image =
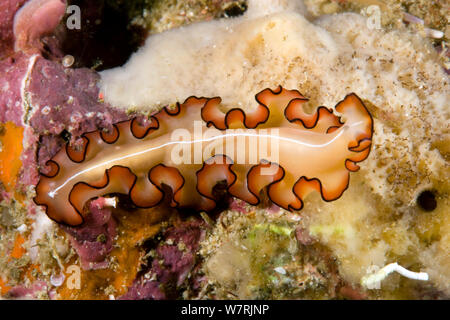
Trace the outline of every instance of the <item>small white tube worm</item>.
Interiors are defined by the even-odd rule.
[[[425,25],[424,20],[405,12],[403,15],[403,20],[406,22],[414,24]],[[424,30],[427,37],[438,39],[442,38],[445,34],[443,32],[438,30],[425,27]]]
[[[427,281],[429,278],[428,274],[424,272],[414,272],[407,269],[401,266],[397,263],[391,263],[374,273],[363,277],[360,284],[369,289],[373,289],[392,272],[396,272],[407,278],[416,280]]]

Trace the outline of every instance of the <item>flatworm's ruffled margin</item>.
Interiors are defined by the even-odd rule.
[[[367,109],[359,98],[354,94],[347,95],[335,108],[341,114],[357,115],[359,127],[343,152],[350,152],[350,157],[343,159],[346,171],[332,176],[332,187],[325,187],[319,177],[303,174],[293,182],[291,171],[285,183],[286,172],[282,164],[261,160],[259,164],[240,168],[226,154],[216,154],[197,167],[195,174],[186,181],[186,168],[169,167],[161,162],[148,168],[145,173],[141,167],[140,175],[133,173],[132,168],[116,163],[103,170],[102,178],[89,182],[80,180],[66,186],[68,172],[74,172],[70,179],[77,175],[77,166],[87,162],[94,162],[116,144],[124,144],[128,138],[135,145],[140,140],[150,141],[174,130],[185,117],[190,121],[196,119],[188,116],[197,112],[207,127],[213,126],[220,130],[243,128],[241,129],[290,127],[302,131],[314,132],[320,135],[332,136],[336,131],[345,129],[341,117],[334,115],[333,110],[321,106],[311,115],[304,111],[302,105],[308,100],[296,90],[285,90],[280,86],[277,90],[265,89],[255,96],[258,106],[248,113],[236,107],[225,113],[219,109],[220,98],[204,98],[188,97],[183,104],[177,103],[173,110],[165,108],[145,121],[139,121],[135,118],[115,124],[111,132],[95,131],[82,134],[83,144],[77,148],[68,145],[47,163],[47,173],[41,173],[41,178],[36,188],[35,204],[45,206],[48,217],[58,222],[71,225],[83,224],[86,204],[90,199],[112,193],[126,193],[137,207],[147,208],[157,206],[165,198],[163,184],[170,187],[172,191],[172,207],[192,207],[198,210],[209,211],[215,208],[216,200],[212,191],[218,181],[226,181],[228,193],[253,205],[260,203],[259,193],[265,188],[271,201],[288,210],[300,210],[303,206],[303,198],[310,192],[314,190],[319,192],[325,201],[337,200],[348,187],[349,181],[349,173],[359,170],[357,163],[366,159],[369,155],[373,131],[373,120]],[[271,175],[261,175],[261,169],[276,165],[276,172]],[[193,186],[199,194],[194,206],[187,201],[193,192]],[[150,158],[145,159],[136,159],[136,163],[140,161],[150,163]],[[229,160],[217,163],[213,161],[218,158]],[[56,188],[59,178],[61,187]],[[293,193],[288,194],[289,187]],[[331,157],[327,153],[323,157]],[[281,111],[280,105],[285,106]]]

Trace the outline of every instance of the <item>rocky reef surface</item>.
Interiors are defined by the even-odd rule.
[[[32,201],[39,170],[45,172],[47,161],[66,143],[77,144],[82,133],[100,129],[111,129],[113,123],[141,114],[149,114],[161,107],[175,102],[184,93],[222,95],[231,103],[247,103],[229,86],[236,74],[245,74],[247,79],[241,89],[255,93],[258,85],[294,85],[309,93],[314,104],[337,101],[332,90],[324,94],[328,80],[306,50],[298,56],[289,36],[270,38],[286,31],[280,19],[256,16],[250,2],[238,0],[165,1],[62,0],[4,0],[0,4],[0,293],[4,298],[69,299],[173,299],[177,298],[286,299],[448,298],[450,294],[448,171],[448,100],[441,99],[448,87],[448,78],[441,77],[448,61],[447,49],[448,31],[442,21],[442,5],[439,0],[430,9],[428,18],[420,6],[404,1],[383,11],[381,24],[384,30],[375,32],[369,46],[364,37],[348,30],[364,27],[367,4],[362,1],[273,1],[267,12],[289,7],[292,12],[284,22],[300,23],[328,39],[317,52],[331,59],[330,69],[344,71],[348,76],[334,87],[340,94],[359,89],[356,78],[382,72],[392,78],[392,85],[382,78],[374,90],[361,87],[375,120],[375,147],[367,169],[357,175],[345,196],[336,203],[324,204],[313,196],[301,218],[267,203],[255,208],[234,199],[224,199],[225,207],[210,216],[175,211],[167,208],[138,209],[121,197],[99,198],[90,202],[87,209],[91,213],[82,227],[61,226],[50,220]],[[157,92],[138,106],[122,105],[120,96],[103,91],[106,76],[128,61],[132,53],[143,47],[147,35],[166,49],[183,43],[177,32],[161,33],[167,30],[200,21],[208,23],[184,29],[186,40],[199,34],[212,35],[222,49],[243,49],[244,62],[218,54],[212,46],[206,52],[210,59],[195,65],[195,50],[185,50],[180,61],[190,62],[179,68],[195,76],[191,69],[194,64],[203,74],[221,62],[237,67],[220,79],[199,84],[187,76],[169,74],[177,85],[171,92],[159,90],[165,81],[158,78]],[[368,290],[359,281],[371,265],[381,266],[394,260],[414,270],[427,270],[432,280],[421,284],[394,274],[379,290]],[[70,4],[82,8],[82,29],[69,29],[66,22],[73,13],[65,11]],[[396,17],[408,7],[426,23],[408,23],[408,30]],[[430,40],[430,31],[413,34],[420,25],[445,32],[441,39]],[[346,45],[343,54],[331,57],[326,52],[333,42]],[[282,42],[286,52],[276,57],[270,55],[270,43]],[[316,17],[350,10],[363,14],[344,14],[312,22]],[[278,63],[280,73],[264,74],[269,67],[275,70]],[[416,64],[414,71],[399,70],[412,63]],[[164,70],[154,67],[159,76],[165,76]],[[175,57],[167,52],[167,60]]]

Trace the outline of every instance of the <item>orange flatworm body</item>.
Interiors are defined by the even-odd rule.
[[[259,203],[262,190],[266,191],[272,202],[288,210],[301,210],[304,197],[313,190],[319,192],[325,201],[331,201],[339,198],[349,185],[349,171],[356,171],[360,168],[356,163],[363,161],[369,155],[373,131],[372,117],[360,99],[354,94],[348,95],[334,107],[339,116],[331,109],[320,107],[312,114],[305,112],[303,107],[307,99],[296,90],[287,90],[280,87],[275,90],[265,89],[256,95],[257,107],[247,112],[237,108],[224,111],[220,98],[204,98],[190,97],[173,108],[165,108],[144,122],[133,119],[115,124],[112,132],[96,131],[82,135],[83,145],[77,148],[68,145],[48,161],[49,172],[41,175],[36,191],[35,203],[46,207],[47,215],[56,221],[71,225],[78,225],[83,222],[87,202],[96,197],[119,193],[127,194],[135,206],[148,208],[158,205],[164,197],[164,185],[171,187],[171,206],[176,207],[189,207],[199,210],[210,211],[216,207],[216,199],[212,190],[218,182],[226,182],[228,194],[254,205]]]

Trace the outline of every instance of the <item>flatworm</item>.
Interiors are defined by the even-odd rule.
[[[136,207],[150,208],[160,204],[169,189],[172,207],[188,207],[209,212],[216,207],[216,200],[213,189],[219,182],[226,183],[228,193],[253,205],[260,203],[261,192],[266,192],[272,202],[288,210],[302,210],[304,197],[313,190],[318,191],[326,202],[338,199],[349,185],[349,172],[360,170],[357,164],[367,158],[370,152],[373,130],[373,119],[363,103],[354,93],[348,95],[335,106],[336,115],[333,109],[320,107],[312,114],[306,113],[303,107],[307,99],[296,90],[286,90],[280,86],[276,90],[266,89],[256,95],[257,107],[246,112],[238,108],[224,111],[220,98],[188,97],[183,104],[177,103],[174,108],[165,108],[144,122],[135,118],[115,124],[110,132],[96,131],[83,134],[81,148],[68,145],[48,161],[46,174],[41,172],[40,180],[36,188],[35,204],[45,206],[47,215],[55,221],[71,225],[81,225],[87,213],[85,209],[87,202],[94,198],[111,194],[127,194]]]

